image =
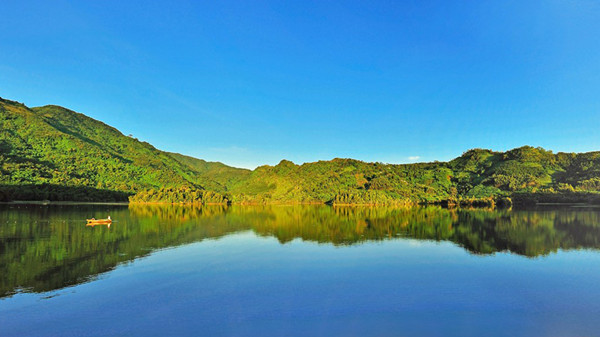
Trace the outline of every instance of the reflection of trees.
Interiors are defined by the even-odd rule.
[[[110,229],[85,227],[85,218],[98,211],[91,206],[34,208],[28,207],[0,212],[0,287],[0,296],[9,294],[19,287],[34,291],[46,291],[84,282],[98,274],[113,269],[118,263],[130,261],[138,257],[146,255],[153,250],[197,241],[207,238],[215,238],[240,229],[230,226],[225,220],[223,210],[214,209],[214,213],[221,216],[206,215],[209,209],[160,208],[128,210],[128,207],[112,208],[101,213],[104,217],[108,212],[115,221]]]
[[[503,213],[491,212],[483,216],[476,210],[466,212],[462,210],[458,222],[457,229],[458,235],[450,239],[473,252],[486,254],[501,251],[507,251],[531,257],[548,254],[561,249],[600,248],[600,213],[592,211],[563,210],[516,211]]]
[[[444,209],[435,207],[409,208],[302,206],[218,206],[190,207],[174,205],[158,205],[139,204],[126,207],[91,206],[2,208],[0,212],[0,296],[6,296],[20,287],[33,291],[47,291],[86,281],[100,273],[110,270],[120,263],[130,261],[157,249],[219,237],[242,230],[252,230],[259,235],[277,238],[282,244],[297,238],[325,244],[348,245],[377,240],[386,240],[401,237],[429,240],[445,240],[454,242],[473,253],[484,254],[505,251],[532,257],[551,253],[559,249],[599,248],[600,244],[600,212],[591,210],[558,209],[531,211]],[[84,218],[92,216],[101,217],[109,213],[116,222],[109,228],[86,228]]]

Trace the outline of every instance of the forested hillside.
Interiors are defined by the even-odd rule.
[[[167,153],[172,157],[184,165],[190,168],[194,171],[196,179],[203,182],[203,184],[206,189],[218,192],[225,192],[232,186],[246,178],[250,174],[250,170],[231,167],[219,162],[210,162],[200,159],[175,153]]]
[[[277,166],[262,166],[252,171],[158,150],[149,144],[124,135],[108,125],[67,109],[53,105],[30,109],[21,103],[0,99],[0,200],[52,200],[97,201],[128,200],[139,202],[235,203],[318,203],[353,204],[436,203],[491,204],[512,199],[521,202],[550,201],[577,201],[600,202],[600,152],[555,154],[544,149],[527,146],[504,152],[479,149],[469,150],[453,161],[399,165],[365,162],[349,159],[336,159],[298,165],[284,159]]]
[[[84,115],[61,107],[52,105],[29,109],[25,105],[0,98],[0,198],[18,200],[123,200],[139,191],[153,188],[186,186],[202,190],[207,186],[218,191],[226,191],[225,185],[221,180],[208,178],[204,171],[213,172],[211,167],[215,165],[233,175],[237,172],[244,174],[246,170],[230,168],[219,163],[206,163],[206,168],[192,167],[177,159],[176,155],[158,150],[149,144],[124,135],[114,128]]]
[[[339,204],[448,201],[455,202],[493,197],[534,198],[551,201],[598,200],[596,193],[600,192],[600,152],[576,154],[572,153],[553,153],[544,149],[526,146],[505,152],[476,149],[468,151],[461,156],[447,163],[443,162],[397,165],[364,162],[348,159],[337,159],[297,165],[285,160],[273,167],[267,166],[259,167],[245,180],[231,189],[233,201],[259,200],[264,201],[328,201]]]

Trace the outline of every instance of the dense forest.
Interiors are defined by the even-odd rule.
[[[306,203],[355,204],[396,204],[439,203],[447,205],[509,205],[513,203],[558,202],[583,202],[600,203],[600,152],[578,153],[555,153],[541,148],[526,146],[503,152],[473,148],[452,161],[400,165],[364,162],[351,159],[336,159],[298,165],[284,159],[276,166],[262,166],[252,171],[158,150],[149,144],[124,135],[114,128],[79,113],[57,106],[30,108],[18,102],[0,99],[0,201],[29,200],[114,201],[185,203]]]
[[[0,99],[0,200],[28,200],[127,201],[128,197],[137,193],[155,188],[179,188],[183,186],[201,190],[226,191],[226,185],[249,174],[248,170],[232,168],[219,163],[213,163],[161,151],[146,143],[124,135],[114,128],[86,116],[58,106],[47,106],[30,109],[19,103]],[[81,190],[87,191],[83,196]]]

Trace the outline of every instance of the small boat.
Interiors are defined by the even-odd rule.
[[[94,218],[90,219],[86,219],[87,223],[87,226],[103,225],[107,225],[110,227],[111,222],[112,224],[112,220],[109,215],[107,218],[108,219],[96,219]]]

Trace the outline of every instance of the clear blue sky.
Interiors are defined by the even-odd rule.
[[[4,1],[0,11],[0,96],[33,106],[58,104],[86,114],[163,149],[242,167],[276,163],[285,158],[298,163],[342,157],[393,163],[450,159],[473,147],[504,150],[527,144],[565,152],[600,150],[600,2],[596,1],[341,1],[236,1]]]

